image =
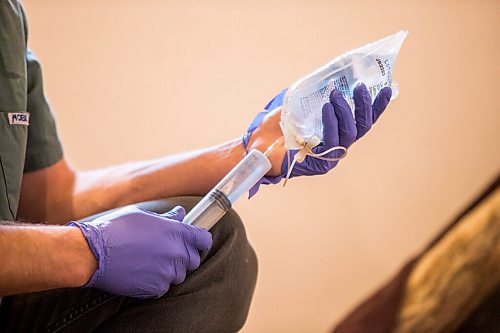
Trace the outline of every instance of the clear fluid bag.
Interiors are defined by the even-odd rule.
[[[302,149],[297,138],[299,136],[307,141],[314,136],[323,139],[322,106],[329,101],[329,95],[334,88],[339,90],[350,106],[354,115],[353,89],[359,83],[363,83],[368,87],[372,102],[383,87],[392,87],[392,100],[398,96],[398,85],[393,79],[393,70],[400,48],[408,33],[407,31],[399,31],[397,33],[341,55],[317,70],[291,85],[284,98],[281,120],[281,125],[285,138],[287,149]]]

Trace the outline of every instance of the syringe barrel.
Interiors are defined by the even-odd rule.
[[[184,219],[183,223],[192,225],[209,230],[216,222],[220,220],[231,207],[231,204],[224,194],[215,188],[214,188],[194,207]]]
[[[231,206],[241,195],[250,190],[271,168],[271,163],[267,157],[261,152],[256,150],[252,150],[245,157],[190,211],[183,221],[183,223],[194,225],[202,228],[209,229],[228,211]]]

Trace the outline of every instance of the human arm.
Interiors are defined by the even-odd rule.
[[[0,269],[0,296],[58,288],[82,286],[88,281],[97,268],[97,262],[79,228],[58,226],[21,225],[17,223],[0,222],[0,251],[2,255],[0,259],[2,269]]]
[[[204,195],[245,156],[245,150],[239,138],[220,145],[152,160],[120,165],[98,170],[81,172],[74,169],[64,159],[50,167],[24,174],[19,211],[19,217],[35,221],[45,220],[51,223],[61,223],[132,203],[166,197],[189,195]],[[352,116],[350,109],[345,100],[340,96],[332,94],[330,103],[324,105],[325,145],[317,148],[318,152],[337,145],[347,147],[367,133],[387,106],[390,98],[390,89],[384,90],[374,102],[372,106],[365,86],[355,88],[356,118]],[[283,135],[279,124],[281,109],[278,107],[268,111],[260,120],[245,143],[247,150],[256,149],[263,151]],[[279,182],[288,170],[284,146],[280,144],[270,157],[273,166],[266,178],[271,183]],[[332,169],[338,163],[316,160],[308,156],[303,164],[298,164],[291,176],[322,174]]]
[[[108,213],[88,222],[72,222],[65,226],[21,225],[17,223],[0,223],[0,251],[6,255],[0,256],[0,296],[58,288],[83,286],[96,288],[119,295],[138,297],[158,297],[166,293],[171,284],[180,284],[185,278],[187,271],[196,269],[200,264],[200,251],[207,250],[211,247],[212,239],[210,232],[180,223],[185,216],[185,209],[178,206],[163,215],[145,211],[135,206],[127,206],[118,210]]]
[[[92,171],[79,171],[73,168],[63,159],[49,167],[24,174],[18,216],[22,219],[33,221],[47,221],[52,224],[61,224],[100,212],[132,203],[167,197],[186,195],[204,195],[233,167],[244,157],[244,151],[239,138],[220,145],[208,148],[166,157],[154,160],[130,163]]]

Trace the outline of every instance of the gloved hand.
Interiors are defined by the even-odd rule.
[[[334,89],[330,95],[330,102],[325,104],[322,109],[323,123],[323,145],[312,149],[313,153],[320,154],[335,146],[342,146],[346,148],[366,134],[387,107],[393,91],[387,87],[382,89],[372,104],[368,90],[363,83],[354,88],[353,97],[355,104],[355,119],[350,108],[340,91]],[[302,163],[296,163],[289,177],[318,175],[326,173],[337,165],[338,161],[327,161],[308,156]],[[254,119],[243,138],[243,145],[247,151],[252,143],[251,137],[253,133],[273,110],[282,106],[286,90],[284,90],[266,105],[264,112],[259,113]],[[291,150],[289,163],[287,153],[281,164],[281,174],[274,176],[264,176],[250,191],[250,197],[256,193],[261,184],[277,184],[286,176],[288,166],[292,161],[298,150]],[[338,151],[333,151],[323,156],[329,158],[338,158]]]
[[[79,227],[98,261],[99,267],[85,287],[92,287],[119,295],[143,298],[152,297],[159,297],[166,293],[169,288],[170,284],[179,284],[185,279],[186,271],[196,269],[200,264],[199,251],[210,249],[212,242],[211,234],[205,230],[180,223],[185,216],[185,209],[179,206],[162,215],[142,210],[132,205],[102,216],[90,222],[72,222],[67,225]]]

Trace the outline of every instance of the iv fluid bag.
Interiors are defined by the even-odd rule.
[[[364,83],[367,87],[373,102],[378,93],[385,87],[392,87],[392,100],[398,96],[398,85],[392,78],[394,65],[401,46],[408,33],[407,31],[401,31],[395,34],[348,52],[334,59],[330,62],[312,73],[294,83],[288,90],[284,98],[281,120],[281,124],[288,149],[298,149],[302,148],[297,142],[296,137],[300,136],[307,141],[315,135],[323,140],[322,108],[325,103],[329,102],[329,95],[334,88],[339,90],[350,106],[354,115],[353,90],[358,83]]]

